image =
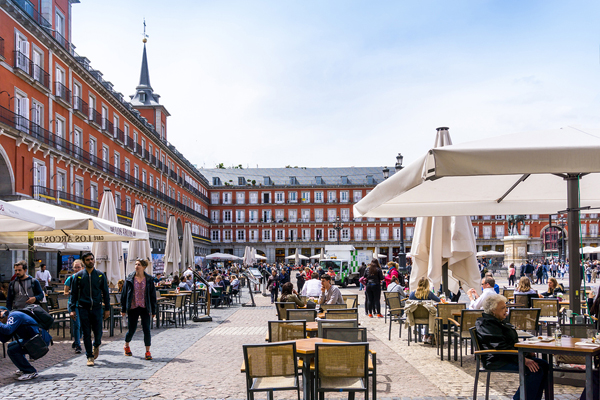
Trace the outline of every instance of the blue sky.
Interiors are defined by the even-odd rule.
[[[139,79],[142,45],[142,20],[146,17],[151,84],[170,113],[168,138],[189,160],[201,167],[212,168],[216,164],[270,167],[295,166],[320,167],[393,165],[397,152],[401,152],[407,164],[428,150],[433,144],[438,126],[448,126],[454,143],[528,130],[552,128],[573,124],[597,127],[600,122],[600,25],[597,20],[600,4],[592,1],[320,1],[211,1],[105,0],[98,2],[84,0],[73,6],[73,41],[79,54],[84,55],[126,96],[133,94]]]

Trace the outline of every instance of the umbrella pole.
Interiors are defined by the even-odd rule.
[[[448,299],[452,298],[452,294],[449,292],[448,285],[448,273],[448,264],[446,261],[442,266],[442,293],[444,293]]]
[[[573,175],[569,174],[567,178],[567,222],[569,230],[568,243],[569,267],[569,277],[570,305],[573,312],[577,314],[581,313],[580,295],[581,281],[581,270],[579,248],[579,237],[580,233],[579,222],[579,175]]]
[[[35,277],[35,267],[34,254],[35,250],[34,245],[34,232],[28,232],[28,274]],[[60,271],[60,268],[57,270]],[[43,288],[44,290],[45,292],[45,288]]]

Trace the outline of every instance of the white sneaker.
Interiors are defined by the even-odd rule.
[[[22,381],[33,379],[37,377],[38,376],[37,372],[33,372],[35,373],[25,374],[24,374],[18,377],[17,380]]]
[[[24,374],[24,372],[20,370],[18,370],[15,372],[15,376],[18,377]]]

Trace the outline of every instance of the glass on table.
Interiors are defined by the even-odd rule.
[[[598,334],[598,330],[596,329],[587,329],[587,337],[591,342],[595,343],[597,340]]]

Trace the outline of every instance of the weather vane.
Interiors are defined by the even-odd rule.
[[[144,17],[143,24],[144,28],[143,37],[143,43],[146,43],[147,42],[147,38],[150,36],[146,34],[146,24],[145,19]]]

